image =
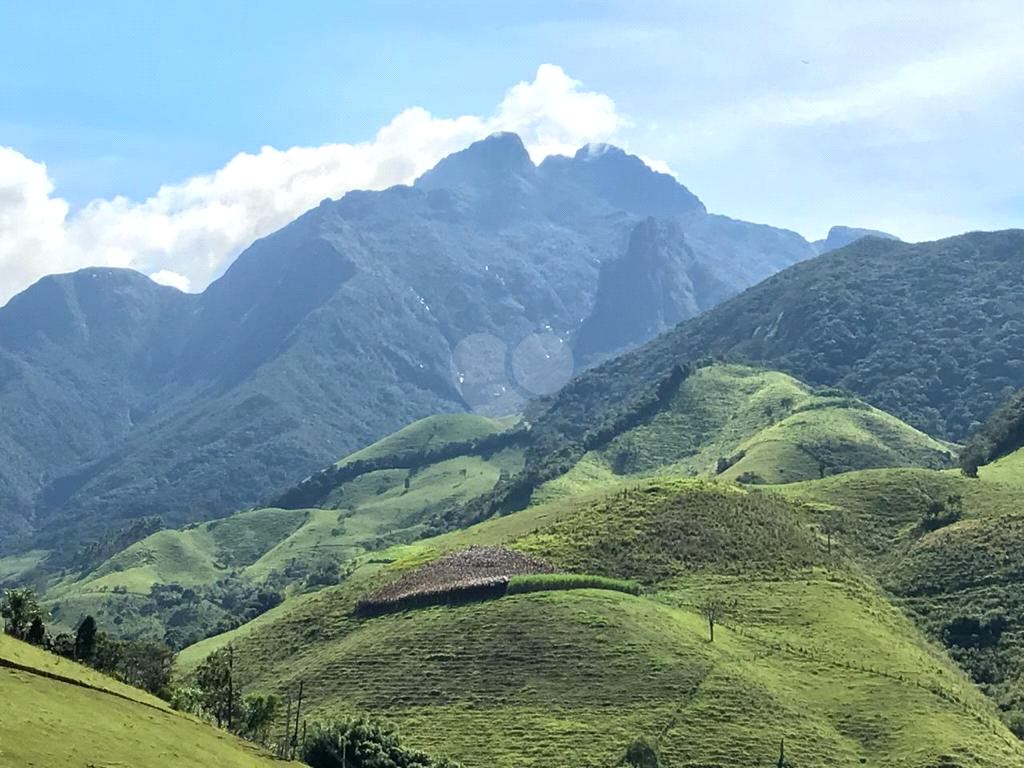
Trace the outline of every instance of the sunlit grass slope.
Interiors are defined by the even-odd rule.
[[[153,585],[178,584],[189,587],[211,584],[229,575],[257,584],[272,577],[294,589],[302,589],[302,580],[311,567],[324,563],[344,563],[364,553],[422,536],[431,515],[439,509],[463,503],[492,489],[502,472],[515,472],[522,464],[521,452],[509,449],[485,457],[470,454],[430,464],[416,470],[387,469],[364,473],[338,486],[325,501],[326,509],[285,510],[263,509],[239,513],[227,518],[180,530],[161,531],[118,553],[83,578],[67,577],[51,586],[46,598],[59,607],[59,619],[71,626],[90,612],[105,626],[116,625],[122,633],[162,636],[161,617],[144,611],[144,603]],[[361,452],[381,458],[391,449],[397,455],[424,440],[439,444],[467,439],[500,430],[498,423],[475,416],[456,414],[428,418]]]
[[[667,765],[771,765],[782,737],[794,766],[1024,766],[1024,752],[977,689],[845,558],[828,552],[809,511],[773,493],[718,482],[658,478],[613,490],[559,499],[470,529],[382,552],[394,563],[366,562],[341,586],[291,600],[249,626],[186,651],[181,659],[186,670],[213,649],[231,640],[252,688],[283,692],[304,683],[311,718],[326,718],[354,712],[372,712],[395,722],[411,744],[477,766],[612,765],[634,737],[656,739]],[[503,544],[545,557],[563,568],[643,581],[649,590],[642,596],[591,590],[516,595],[460,607],[434,607],[365,620],[353,617],[354,602],[370,588],[441,553],[473,544]],[[709,596],[732,605],[721,618],[712,644],[698,606]]]
[[[504,422],[468,413],[457,413],[432,416],[417,421],[369,446],[353,453],[338,462],[337,467],[356,461],[403,455],[441,447],[449,444],[479,439],[503,431],[507,426]]]
[[[258,752],[255,748],[197,720],[171,711],[163,701],[61,658],[0,635],[0,767],[21,768],[28,766],[132,766],[136,768],[207,768],[211,766],[249,768],[284,764]],[[10,663],[81,683],[80,685],[5,666]]]
[[[713,476],[750,483],[787,483],[872,467],[920,466],[940,468],[952,464],[950,448],[884,412],[835,390],[815,391],[788,375],[737,365],[714,365],[697,370],[686,379],[670,404],[646,423],[617,436],[602,450],[590,453],[572,470],[540,491],[539,499],[607,481],[608,475],[667,474]]]
[[[856,472],[828,479],[777,487],[780,493],[806,502],[817,519],[835,526],[835,547],[851,554],[889,591],[899,606],[936,640],[942,642],[978,685],[1000,706],[1002,716],[1019,736],[1024,736],[1024,636],[1024,451],[1019,451],[982,468],[977,479],[966,478],[956,471],[936,472],[909,469]],[[929,516],[929,507],[940,506],[940,520]]]

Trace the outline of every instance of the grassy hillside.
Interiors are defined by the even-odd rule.
[[[429,534],[438,518],[458,518],[464,508],[481,504],[495,487],[516,482],[525,458],[516,441],[505,445],[502,425],[475,415],[459,414],[427,418],[337,463],[316,479],[317,509],[261,509],[177,531],[161,531],[120,552],[83,577],[71,576],[50,587],[46,596],[58,607],[57,619],[71,626],[87,613],[124,634],[165,637],[176,644],[187,644],[214,630],[223,630],[268,604],[265,592],[294,592],[338,583],[357,556]],[[716,477],[748,483],[795,481],[866,467],[887,466],[943,466],[952,462],[947,446],[841,392],[814,390],[784,374],[736,365],[716,365],[694,371],[657,413],[582,456],[568,473],[536,489],[537,502],[586,490],[606,491],[650,474]]]
[[[620,473],[663,471],[666,466],[685,474],[722,474],[725,480],[745,476],[764,482],[788,482],[869,467],[888,466],[945,466],[952,460],[947,447],[894,418],[843,393],[828,390],[817,392],[788,375],[735,365],[718,365],[699,369],[687,378],[669,405],[648,422],[615,438],[601,454]],[[719,467],[719,459],[726,459],[730,466]]]
[[[896,603],[951,654],[1000,707],[1003,718],[1024,737],[1024,634],[1022,589],[1024,582],[1024,509],[1024,451],[1018,451],[980,469],[979,479],[969,479],[958,473],[907,469],[859,472],[818,481],[779,487],[778,492],[807,503],[818,520],[832,523],[836,548],[852,554],[892,595]]]
[[[45,593],[58,621],[72,627],[89,612],[103,625],[128,636],[147,635],[186,645],[217,629],[237,623],[250,602],[266,608],[264,593],[301,591],[337,583],[353,557],[422,536],[436,513],[489,492],[502,474],[516,472],[522,463],[520,451],[508,449],[485,455],[472,452],[414,468],[367,471],[329,488],[320,509],[260,509],[180,530],[162,530],[123,550],[83,577],[72,574],[53,582]],[[490,420],[463,414],[435,417],[419,422],[339,463],[345,465],[370,458],[399,464],[424,441],[432,448],[498,433],[502,427]]]
[[[186,671],[214,649],[232,641],[253,688],[286,692],[303,682],[313,718],[362,711],[386,716],[398,725],[411,745],[454,757],[471,766],[612,765],[636,736],[657,740],[669,765],[734,765],[772,762],[781,737],[795,766],[1024,766],[1024,752],[977,690],[844,557],[828,553],[810,511],[773,493],[705,480],[655,479],[553,500],[470,529],[390,549],[364,561],[341,586],[293,599],[245,627],[186,650],[180,660]],[[643,580],[648,590],[642,597],[593,589],[522,594],[459,607],[434,607],[367,619],[355,618],[355,602],[368,591],[441,554],[472,545],[504,544],[568,569]],[[700,607],[709,596],[728,604],[711,643]]]
[[[69,661],[0,635],[0,767],[17,768],[34,765],[97,766],[132,766],[136,768],[206,768],[211,765],[244,768],[284,764],[260,753],[253,747],[206,724],[170,710],[163,701]]]
[[[738,365],[716,364],[694,369],[652,416],[616,434],[596,449],[586,452],[562,475],[540,486],[532,495],[535,500],[614,482],[617,476],[645,476],[650,474],[715,477],[752,484],[788,483],[872,467],[945,467],[954,464],[952,448],[847,394],[833,389],[814,389],[785,374]],[[543,466],[550,456],[527,453],[527,471]],[[543,415],[537,430],[541,435],[549,428]]]
[[[450,444],[478,440],[502,431],[507,426],[503,422],[469,413],[458,413],[432,416],[419,420],[363,449],[356,451],[338,462],[336,466],[343,466],[361,460],[365,461],[392,457],[397,458],[439,448]]]

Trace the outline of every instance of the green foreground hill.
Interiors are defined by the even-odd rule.
[[[978,479],[965,478],[958,473],[907,469],[862,472],[779,488],[782,493],[810,504],[819,519],[835,520],[837,545],[854,555],[882,584],[901,608],[936,641],[942,643],[972,678],[999,706],[1005,719],[1019,736],[1024,736],[1024,601],[1021,597],[1024,580],[1024,507],[1024,449],[981,468]]]
[[[180,659],[186,671],[213,650],[231,642],[251,688],[287,694],[303,682],[310,718],[325,719],[365,711],[395,722],[411,745],[456,758],[469,766],[612,765],[638,736],[656,742],[667,766],[771,765],[784,738],[789,759],[798,766],[1024,766],[1024,751],[988,702],[938,647],[928,642],[848,557],[827,549],[815,523],[815,511],[774,493],[716,481],[654,478],[550,500],[519,513],[365,558],[342,585],[290,600],[242,628],[185,650]],[[639,580],[647,586],[642,596],[590,589],[512,595],[473,604],[418,609],[374,618],[357,618],[354,604],[366,592],[447,551],[500,543],[572,571]],[[711,597],[725,606],[712,643],[700,608]]]
[[[28,766],[131,766],[135,768],[206,768],[213,766],[228,768],[255,768],[287,765],[259,752],[256,748],[202,722],[171,710],[163,701],[69,661],[0,635],[0,767],[21,768]]]

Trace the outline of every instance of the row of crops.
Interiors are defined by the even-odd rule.
[[[407,573],[363,598],[357,605],[359,615],[370,616],[437,605],[455,605],[493,599],[508,595],[544,591],[574,589],[607,589],[639,595],[640,585],[635,582],[590,575],[560,573],[550,563],[501,547],[474,547],[469,549],[446,555]]]

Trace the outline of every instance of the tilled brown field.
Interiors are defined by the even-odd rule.
[[[466,550],[449,554],[405,574],[398,579],[367,595],[358,605],[359,612],[373,614],[427,605],[469,601],[499,597],[505,593],[510,577],[521,574],[556,573],[557,569],[548,562],[500,547],[473,547]]]

